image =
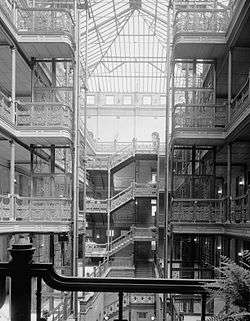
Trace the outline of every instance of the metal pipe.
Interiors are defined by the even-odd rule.
[[[227,118],[229,124],[231,117],[231,108],[232,88],[232,50],[229,50],[228,57],[228,109]]]
[[[119,294],[119,315],[118,319],[119,321],[123,321],[123,292],[120,291]]]
[[[10,193],[11,199],[10,201],[12,218],[14,219],[15,217],[15,210],[14,206],[15,206],[14,202],[15,202],[14,198],[15,190],[15,144],[13,140],[10,140]],[[11,47],[11,63],[12,67],[11,84],[11,120],[14,125],[15,123],[15,114],[16,94],[16,49],[15,47]]]
[[[109,162],[108,175],[108,190],[107,207],[107,260],[109,260],[110,242],[110,221],[111,203],[111,165]]]
[[[85,274],[85,248],[86,226],[87,196],[87,103],[88,81],[88,25],[89,17],[88,4],[86,1],[85,14],[86,33],[85,38],[85,61],[84,84],[84,133],[83,154],[84,162],[83,169],[84,173],[83,192],[83,217],[82,222],[83,226],[82,245],[82,271],[83,277]],[[79,85],[79,95],[80,93],[80,83]],[[79,49],[79,45],[78,43],[78,47]],[[79,96],[79,100],[80,102],[80,98]],[[79,43],[79,38],[78,41]]]
[[[168,276],[168,213],[168,207],[169,203],[168,198],[169,190],[168,186],[169,176],[169,129],[170,105],[170,101],[169,97],[170,93],[170,71],[171,73],[170,64],[170,57],[171,53],[170,42],[170,12],[172,4],[170,0],[168,4],[167,19],[167,40],[166,53],[167,51],[166,58],[166,113],[165,136],[165,186],[164,197],[165,201],[164,212],[164,242],[164,277],[167,278]]]
[[[168,231],[169,209],[169,189],[168,185],[169,179],[169,137],[169,129],[170,120],[169,122],[170,112],[170,72],[171,74],[170,63],[171,50],[170,43],[170,13],[172,2],[173,1],[169,0],[168,4],[167,15],[167,29],[166,36],[167,40],[166,49],[166,112],[165,135],[165,164],[164,168],[165,172],[164,174],[165,178],[164,201],[165,199],[164,210],[164,278],[168,278]],[[163,321],[165,321],[167,316],[167,296],[165,293],[163,296]]]
[[[72,234],[73,238],[72,243],[72,268],[73,276],[78,276],[78,223],[79,201],[79,115],[80,117],[79,108],[79,46],[79,14],[77,6],[77,0],[75,0],[74,3],[75,27],[75,42],[76,46],[75,51],[74,79],[74,89],[73,94],[74,100],[74,126],[73,135],[74,133],[73,142],[73,150],[72,154],[73,162],[73,198],[72,211],[73,229]],[[77,292],[73,292],[73,305],[74,319],[77,321],[78,319],[78,296]]]
[[[201,309],[201,321],[205,321],[206,315],[206,300],[207,296],[205,292],[203,295],[202,293],[202,301],[201,306],[202,304]]]
[[[36,299],[36,321],[40,321],[41,315],[41,295],[42,287],[41,278],[39,277],[37,278],[37,282]]]

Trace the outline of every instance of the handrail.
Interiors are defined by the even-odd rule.
[[[131,190],[133,187],[134,186],[132,182],[131,185],[125,189],[118,193],[112,197],[111,196],[110,201],[114,200],[118,198],[122,195]]]
[[[244,90],[249,84],[249,75],[246,81],[243,85],[239,90],[232,100],[231,103],[232,104],[234,103]]]
[[[91,278],[69,277],[58,275],[53,268],[53,264],[41,263],[36,264],[32,263],[33,255],[35,250],[30,243],[21,238],[18,244],[14,244],[10,251],[12,259],[9,263],[0,263],[0,275],[2,278],[11,277],[10,297],[12,310],[16,312],[12,317],[12,321],[21,321],[30,319],[31,311],[31,285],[32,277],[38,277],[44,280],[45,283],[52,288],[61,291],[118,292],[119,294],[119,319],[122,319],[122,305],[124,293],[162,293],[191,294],[200,294],[202,297],[202,316],[201,320],[205,321],[205,308],[207,292],[204,285],[210,282],[214,282],[214,280],[174,279],[151,279],[129,278]]]

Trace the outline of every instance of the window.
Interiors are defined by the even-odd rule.
[[[124,95],[123,100],[124,105],[131,105],[132,103],[132,96],[125,96]]]
[[[147,312],[137,312],[137,315],[139,319],[143,319],[147,318]]]
[[[157,209],[157,200],[155,199],[151,199],[151,213],[152,217],[155,217]]]
[[[166,103],[166,96],[160,96],[160,105],[165,105]]]
[[[152,97],[150,96],[143,96],[142,103],[144,105],[151,105],[152,101]]]
[[[106,105],[110,105],[114,104],[114,100],[115,102],[114,97],[115,96],[109,95],[107,96],[106,97]]]
[[[95,103],[95,96],[94,95],[91,95],[87,96],[87,104],[90,105],[94,105]]]
[[[151,213],[152,217],[155,217],[156,213],[157,207],[156,205],[152,205],[151,208]]]
[[[110,229],[112,230],[109,230],[109,235],[110,237],[114,237],[114,230]],[[108,231],[107,232],[108,234]]]
[[[151,175],[151,181],[152,183],[156,183],[157,181],[157,173],[156,172],[152,172]]]

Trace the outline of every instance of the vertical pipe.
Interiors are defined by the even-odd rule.
[[[193,63],[193,72],[192,83],[192,87],[194,88],[197,87],[196,84],[196,60],[194,60]],[[196,91],[193,89],[192,96],[192,103],[195,104],[197,103],[196,96]],[[189,73],[189,70],[188,71]],[[188,79],[187,80],[188,82]]]
[[[232,147],[231,143],[228,143],[227,146],[227,220],[230,220],[231,218],[231,187],[232,169]]]
[[[216,147],[213,147],[213,180],[212,193],[211,197],[212,195],[212,198],[216,198],[216,189],[215,191],[216,187]]]
[[[170,92],[170,75],[171,71],[170,66],[171,53],[170,42],[170,20],[171,0],[168,4],[167,19],[167,37],[166,60],[166,69],[167,67],[166,74],[166,112],[165,135],[165,186],[164,197],[165,201],[164,208],[164,236],[165,241],[164,244],[164,277],[167,278],[168,276],[168,213],[168,208],[169,202],[168,197],[169,191],[168,187],[169,175],[169,129],[170,107],[170,98],[169,100]]]
[[[206,300],[207,296],[204,292],[204,294],[202,294],[201,303],[202,307],[201,308],[201,321],[205,321],[206,315]]]
[[[56,101],[56,62],[55,58],[52,58],[52,88],[53,92],[52,99],[54,101]]]
[[[41,277],[37,277],[37,283],[36,300],[36,321],[40,321],[41,315],[41,292],[42,290]]]
[[[85,16],[86,31],[85,42],[85,62],[84,69],[85,67],[84,78],[84,133],[83,154],[84,162],[83,169],[84,173],[83,192],[83,219],[82,223],[83,225],[82,246],[82,269],[83,277],[85,274],[85,248],[86,226],[86,204],[87,192],[86,194],[87,188],[87,134],[87,102],[88,80],[88,22],[89,16],[88,5],[86,1]],[[80,87],[79,89],[79,102],[80,100]],[[79,49],[79,45],[78,43],[78,47]],[[79,43],[79,38],[78,41]]]
[[[14,125],[15,122],[15,114],[16,96],[16,49],[15,47],[11,47],[11,51],[12,67],[11,87],[11,120]]]
[[[170,35],[170,12],[172,4],[171,0],[168,1],[167,18],[167,29],[166,36],[167,40],[166,49],[166,109],[165,132],[165,162],[164,171],[165,169],[164,178],[165,180],[164,197],[165,202],[164,207],[164,277],[168,279],[168,238],[169,204],[169,183],[168,185],[169,179],[169,142],[170,138],[169,135],[170,125],[169,127],[170,121],[170,82],[171,70],[170,66],[171,58]],[[163,296],[163,320],[165,321],[167,316],[167,296],[165,293]]]
[[[34,71],[35,67],[35,60],[33,56],[31,59],[31,102],[35,101],[34,100],[34,95],[35,79],[35,75]]]
[[[158,136],[158,140],[157,159],[157,196],[156,213],[155,217],[156,235],[156,255],[158,258],[159,252],[159,227],[160,209],[160,139]]]
[[[10,139],[10,198],[11,214],[11,218],[14,219],[15,219],[15,200],[14,196],[15,192],[15,144],[12,139],[11,141]]]
[[[118,321],[123,321],[123,292],[119,292],[119,312]]]
[[[217,69],[216,60],[213,64],[213,84],[214,88],[213,97],[213,103],[216,104],[216,99],[217,83]]]
[[[79,109],[79,12],[77,6],[77,0],[74,0],[75,32],[75,46],[76,44],[75,53],[74,78],[73,96],[74,98],[74,114],[73,147],[73,151],[72,155],[73,161],[73,187],[72,191],[73,193],[72,216],[73,226],[72,237],[73,235],[72,244],[73,247],[72,252],[72,268],[73,276],[78,276],[78,223],[79,201],[79,138],[79,120],[80,116]],[[78,293],[73,291],[73,304],[74,320],[78,321]]]
[[[51,149],[50,166],[50,185],[51,183],[50,192],[52,197],[56,197],[55,192],[55,145],[51,145],[50,151]]]
[[[34,147],[32,143],[30,146],[30,194],[32,198],[34,194],[34,184],[33,180],[34,168]]]
[[[20,239],[18,244],[14,244],[10,251],[12,258],[12,266],[11,283],[10,294],[11,292],[10,301],[11,321],[31,321],[31,284],[30,265],[34,252],[34,248],[32,248],[32,244],[25,243],[25,240],[21,244]]]
[[[194,144],[192,147],[192,164],[191,162],[192,168],[192,176],[191,180],[192,178],[191,185],[191,198],[195,198],[195,169],[196,153],[196,147]]]
[[[10,143],[10,197],[11,197],[10,201],[11,211],[11,215],[14,220],[15,217],[15,206],[14,202],[15,202],[14,198],[15,190],[15,144],[13,140],[11,140]],[[16,49],[15,47],[11,47],[11,61],[12,66],[11,87],[11,120],[14,125],[15,123],[15,119],[16,93]]]
[[[109,164],[108,173],[108,186],[107,205],[107,260],[109,260],[110,242],[110,219],[111,201],[111,168],[110,170],[111,164]]]
[[[230,122],[231,118],[231,107],[232,91],[231,93],[232,87],[232,50],[229,50],[228,57],[228,106],[227,121]]]
[[[49,254],[50,252],[50,262],[54,265],[55,262],[54,261],[55,256],[54,253],[55,255],[54,251],[55,253],[54,248],[54,233],[50,233],[49,237],[50,243]]]

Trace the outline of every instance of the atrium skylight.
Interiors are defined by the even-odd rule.
[[[89,92],[120,92],[129,93],[133,92],[150,93],[165,93],[166,63],[166,33],[167,23],[166,19],[167,13],[167,1],[162,0],[154,1],[123,0],[119,1],[99,1],[89,0],[88,62],[89,74],[89,80],[88,84]],[[81,53],[83,61],[85,56],[85,48],[84,46],[86,33],[84,13],[82,13],[81,30]]]

